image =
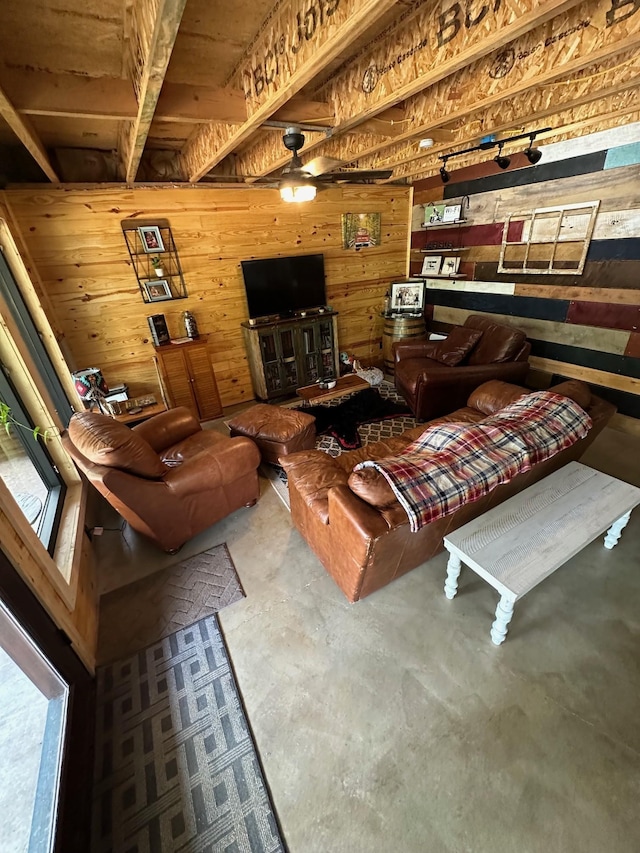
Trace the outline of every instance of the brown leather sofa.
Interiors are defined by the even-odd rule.
[[[287,472],[292,518],[295,525],[349,600],[354,602],[370,594],[433,557],[443,549],[442,537],[571,461],[579,458],[616,411],[615,406],[593,395],[584,383],[569,381],[550,389],[572,398],[588,412],[593,423],[588,435],[560,453],[522,473],[478,500],[465,505],[452,514],[432,522],[415,533],[410,531],[407,515],[397,500],[377,507],[357,496],[351,485],[362,495],[362,482],[353,482],[361,472],[352,474],[353,467],[366,459],[380,459],[398,454],[424,431],[425,424],[409,430],[400,436],[367,445],[334,458],[318,450],[303,451],[281,459],[281,463]],[[445,417],[435,419],[432,423],[455,422],[476,423],[531,390],[499,381],[489,381],[472,392],[466,405]]]
[[[528,358],[531,348],[522,331],[493,321],[481,315],[469,315],[462,326],[455,327],[444,341],[395,342],[393,346],[394,354],[395,386],[418,419],[427,420],[451,412],[464,405],[471,392],[481,384],[491,379],[520,383],[524,382],[528,371]]]
[[[240,507],[254,505],[259,495],[257,468],[260,462],[260,454],[255,444],[248,438],[229,438],[212,430],[203,430],[200,424],[186,408],[178,407],[155,416],[132,429],[104,415],[88,412],[75,413],[62,439],[63,444],[78,468],[133,529],[153,540],[165,551],[173,552],[195,535]]]

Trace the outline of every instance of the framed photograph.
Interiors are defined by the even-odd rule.
[[[404,282],[391,283],[391,308],[392,312],[411,312],[420,313],[424,308],[424,285],[422,281],[408,281]]]
[[[442,256],[438,255],[432,255],[424,257],[423,264],[421,272],[421,275],[427,276],[432,275],[438,275],[440,272],[442,260]]]
[[[153,302],[167,300],[173,298],[168,280],[159,279],[161,280],[150,281],[142,281],[148,301]]]
[[[452,256],[450,257],[446,257],[443,262],[441,272],[442,275],[453,275],[457,274],[460,264],[460,256]]]
[[[146,253],[156,253],[165,251],[164,245],[159,227],[155,226],[143,226],[138,228],[139,233],[143,248]]]
[[[446,205],[443,214],[443,222],[456,222],[460,220],[462,207],[459,203],[456,205]]]
[[[440,203],[429,203],[425,205],[424,214],[424,225],[426,226],[435,224],[439,224],[443,222],[444,212],[446,206],[444,202]]]

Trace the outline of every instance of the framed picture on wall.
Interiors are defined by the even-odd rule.
[[[160,279],[161,280],[149,281],[144,281],[143,284],[148,301],[152,302],[168,300],[173,298],[168,280]]]
[[[422,311],[424,307],[424,283],[420,281],[393,282],[390,287],[391,291],[391,308],[392,312],[413,312],[418,313]]]
[[[460,257],[456,256],[452,256],[444,259],[442,266],[441,273],[443,275],[453,275],[457,274],[459,269],[460,263]]]
[[[164,245],[159,227],[155,226],[140,226],[138,230],[144,251],[147,253],[155,253],[165,251]]]
[[[441,224],[443,220],[445,208],[446,206],[444,202],[438,203],[431,202],[425,205],[424,212],[424,224],[425,226],[437,224]]]
[[[442,256],[438,255],[432,255],[424,258],[421,273],[422,276],[439,275],[442,261]]]

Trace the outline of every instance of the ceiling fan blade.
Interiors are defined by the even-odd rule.
[[[357,183],[378,180],[386,180],[392,176],[394,170],[391,169],[387,170],[359,170],[332,173],[319,175],[316,179],[317,181],[335,183],[343,182],[352,183]]]
[[[314,176],[318,176],[333,171],[340,165],[342,161],[334,158],[319,156],[310,161],[304,165],[304,170]]]

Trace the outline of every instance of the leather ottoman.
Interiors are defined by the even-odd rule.
[[[278,458],[302,450],[309,450],[315,447],[316,430],[314,417],[299,410],[264,404],[257,404],[233,417],[228,423],[231,436],[243,436],[252,439],[260,449],[263,461],[278,465]]]

